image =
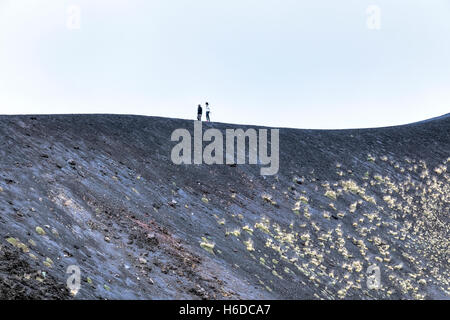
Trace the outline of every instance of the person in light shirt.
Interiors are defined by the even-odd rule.
[[[206,109],[205,107],[206,111],[206,118],[207,122],[210,122],[210,109],[209,104],[208,102],[204,103],[206,104]]]

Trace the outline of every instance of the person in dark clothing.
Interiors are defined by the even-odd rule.
[[[200,121],[201,121],[202,115],[202,108],[200,104],[198,105],[197,120]]]
[[[208,102],[204,103],[206,104],[206,119],[209,123],[210,121],[210,109],[209,104]]]

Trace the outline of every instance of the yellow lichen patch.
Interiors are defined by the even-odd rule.
[[[309,211],[308,207],[305,207],[304,210],[304,217],[308,219],[310,219],[311,215],[309,212]]]
[[[344,190],[344,191],[353,193],[354,194],[361,194],[365,193],[365,189],[358,186],[356,182],[355,181],[350,179],[351,180],[341,181],[340,183]]]
[[[397,265],[396,265],[393,267],[395,271],[396,270],[401,270],[403,268],[403,264],[401,263]]]
[[[304,196],[300,196],[299,199],[299,201],[305,204],[307,204],[309,202],[308,198]]]
[[[200,246],[207,251],[212,254],[214,254],[214,250],[215,244],[204,237],[202,237],[202,241],[200,242]]]
[[[278,274],[276,270],[272,270],[272,274],[277,277],[281,279],[283,279],[283,277],[282,276]]]
[[[6,241],[15,247],[22,250],[24,253],[28,253],[29,252],[29,248],[17,238],[10,237],[6,239]]]
[[[250,251],[255,251],[253,244],[253,241],[251,239],[247,239],[249,240],[243,242],[246,247],[247,250]]]
[[[311,238],[309,233],[305,233],[301,235],[300,238],[303,241],[307,244],[310,239]]]
[[[438,174],[439,175],[443,174],[443,173],[447,172],[447,166],[440,164],[442,165],[440,165],[434,169],[434,172]]]
[[[19,241],[17,238],[10,237],[6,239],[6,241],[15,247],[16,247]]]
[[[35,229],[38,234],[42,236],[46,234],[46,233],[42,227],[39,226],[38,225]]]
[[[234,237],[239,237],[241,233],[241,230],[238,228],[235,229],[231,231],[226,231],[226,236],[231,235],[236,236]]]
[[[386,196],[384,196],[383,199],[387,204],[388,202],[388,204],[390,208],[394,208],[395,206],[395,199],[388,195]]]
[[[362,265],[361,261],[357,260],[352,262],[352,269],[353,269],[358,273],[360,273],[361,272],[363,268],[363,263]]]
[[[24,243],[20,242],[17,244],[17,248],[22,250],[24,253],[28,253],[29,251],[29,249]]]
[[[346,297],[347,291],[344,287],[343,289],[341,289],[337,292],[338,296],[340,299],[344,299]]]
[[[246,225],[242,227],[242,231],[243,230],[249,233],[249,234],[253,234],[253,229],[251,228],[247,225]]]
[[[350,206],[349,211],[350,213],[354,213],[355,212],[357,208],[357,204],[358,204],[356,201],[354,204],[353,202]]]
[[[327,232],[329,233],[323,233],[318,236],[318,240],[324,242],[331,241],[332,238],[331,233],[332,231]]]
[[[377,212],[372,212],[374,213],[364,213],[363,215],[367,217],[370,222],[372,223],[375,219],[380,220],[379,216]]]
[[[335,191],[331,190],[327,190],[324,195],[329,198],[335,200],[337,199],[337,195]]]
[[[52,258],[51,260],[48,256],[44,261],[43,263],[46,267],[51,268],[52,268],[54,263],[53,264]]]
[[[268,219],[268,218],[263,217],[261,221],[255,224],[255,228],[260,230],[268,234],[270,234],[270,229],[269,231],[270,223]]]
[[[374,179],[379,182],[383,182],[383,177],[381,175],[377,174],[375,176],[374,174]]]
[[[365,200],[365,201],[373,204],[376,205],[376,201],[374,197],[372,196],[368,196],[364,194],[360,196]]]

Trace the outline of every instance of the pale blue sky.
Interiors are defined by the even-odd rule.
[[[0,0],[0,114],[37,113],[126,113],[194,119],[198,103],[211,102],[213,121],[304,128],[339,128],[372,127],[407,123],[440,115],[450,112],[450,0],[312,0],[308,1],[292,0],[125,0],[121,1],[103,0],[38,0]],[[371,30],[366,26],[368,5],[377,5],[381,10],[381,30]],[[76,4],[81,10],[80,30],[72,30],[66,27],[69,16],[67,8]]]

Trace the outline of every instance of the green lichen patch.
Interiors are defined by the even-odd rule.
[[[42,227],[38,226],[35,228],[35,230],[38,234],[42,236],[46,235],[46,233],[44,229]]]

